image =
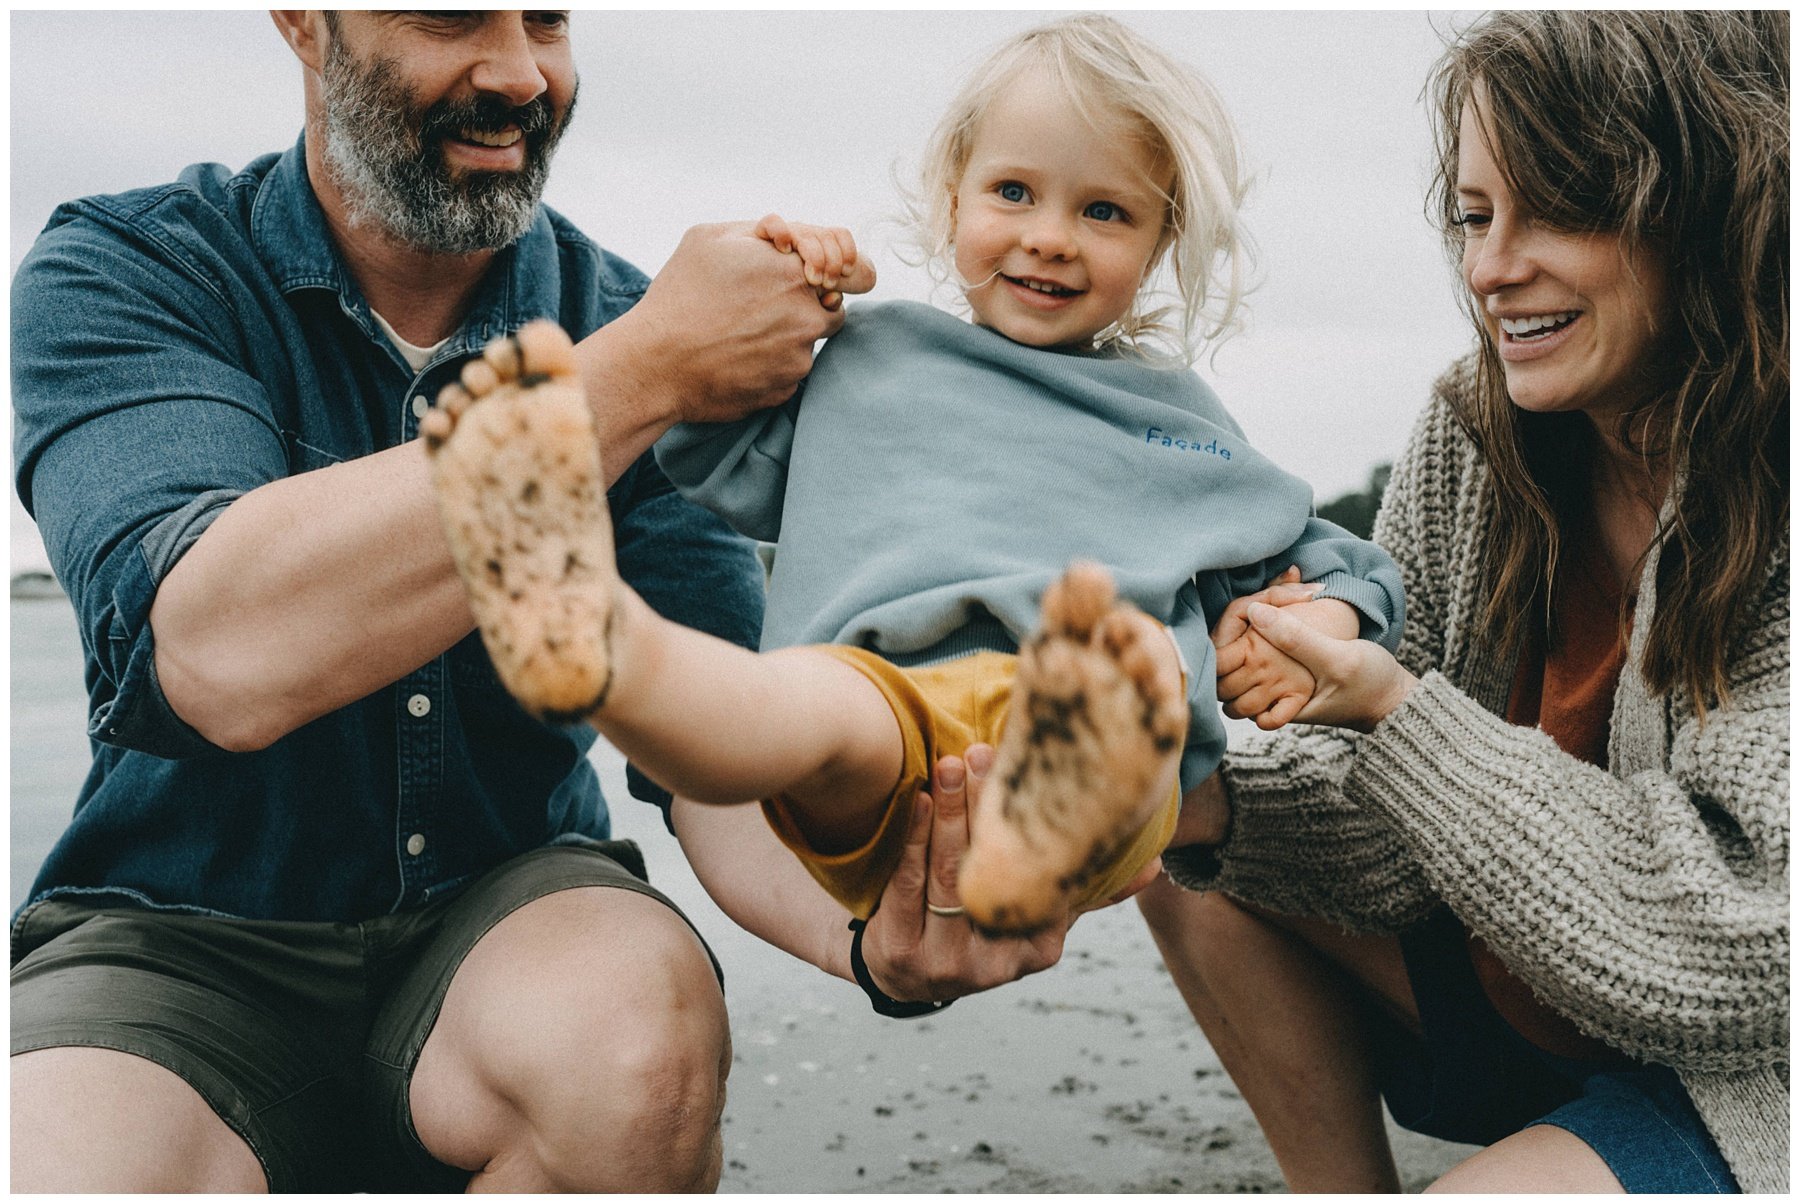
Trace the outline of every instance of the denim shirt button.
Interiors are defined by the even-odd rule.
[[[411,410],[415,418],[423,419],[429,409],[429,403],[426,397],[422,395],[416,395],[411,402]]]
[[[422,833],[414,833],[407,840],[405,848],[409,856],[418,857],[424,850],[426,841]]]
[[[430,700],[425,694],[414,694],[407,700],[407,709],[414,718],[422,718],[428,715],[432,705]]]

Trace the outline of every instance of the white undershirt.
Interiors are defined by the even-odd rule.
[[[380,313],[371,308],[370,312],[379,327],[400,352],[415,373],[419,371],[429,362],[433,355],[449,341],[448,336],[429,347],[421,347],[404,340]]]

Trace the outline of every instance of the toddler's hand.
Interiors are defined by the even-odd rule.
[[[1275,730],[1292,721],[1312,699],[1317,687],[1314,675],[1302,664],[1275,647],[1248,623],[1248,605],[1258,601],[1277,607],[1318,633],[1342,640],[1355,640],[1360,632],[1361,618],[1353,606],[1336,599],[1313,599],[1316,586],[1299,584],[1298,571],[1290,568],[1263,590],[1230,603],[1213,632],[1220,699],[1228,716],[1254,720],[1262,730]]]
[[[775,214],[768,214],[757,224],[753,232],[784,253],[794,253],[800,255],[807,283],[817,289],[821,304],[830,311],[841,307],[843,296],[839,285],[852,276],[867,276],[867,283],[855,291],[866,291],[873,283],[873,269],[864,264],[858,272],[858,253],[849,230],[789,222]]]
[[[1252,628],[1218,651],[1218,696],[1228,717],[1253,720],[1261,730],[1273,731],[1287,724],[1310,702],[1317,685],[1310,670],[1272,645]]]

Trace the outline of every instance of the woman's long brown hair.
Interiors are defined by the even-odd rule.
[[[1432,201],[1454,260],[1462,253],[1456,185],[1461,115],[1479,81],[1481,111],[1508,187],[1535,220],[1557,230],[1618,233],[1628,256],[1656,255],[1666,267],[1669,299],[1649,400],[1624,415],[1614,435],[1670,471],[1675,495],[1652,545],[1662,545],[1642,673],[1654,693],[1685,693],[1700,714],[1726,700],[1730,642],[1757,597],[1788,520],[1788,28],[1786,12],[1621,12],[1532,11],[1497,13],[1456,40],[1432,76],[1438,158]],[[1474,394],[1456,415],[1490,465],[1495,519],[1486,618],[1502,656],[1517,654],[1534,625],[1548,625],[1559,560],[1572,521],[1590,505],[1596,434],[1586,415],[1528,413],[1510,403],[1497,350],[1469,297],[1481,342]]]

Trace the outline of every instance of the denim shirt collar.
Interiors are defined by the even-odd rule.
[[[316,287],[337,293],[343,310],[374,342],[387,344],[370,315],[369,305],[344,262],[312,186],[307,167],[305,133],[280,157],[264,180],[253,204],[250,223],[253,245],[283,294]],[[520,239],[499,251],[475,294],[459,331],[433,360],[475,353],[493,337],[513,332],[534,317],[557,318],[562,283],[554,227],[541,203],[528,230]]]

